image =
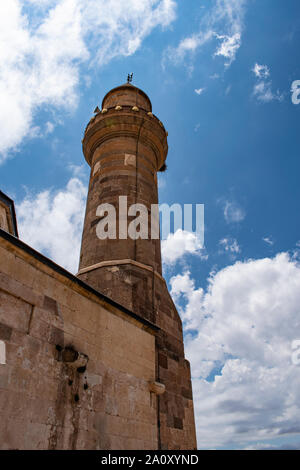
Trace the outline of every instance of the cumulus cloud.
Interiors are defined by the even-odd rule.
[[[225,66],[229,67],[235,59],[237,52],[241,45],[242,39],[242,33],[244,26],[245,7],[247,0],[215,0],[212,6],[209,10],[202,18],[199,32],[195,33],[188,37],[182,39],[176,48],[168,48],[165,52],[163,64],[168,60],[176,64],[181,63],[188,54],[194,53],[210,41],[215,40],[217,44],[214,56],[222,56],[225,60]]]
[[[170,233],[166,239],[161,242],[162,257],[163,261],[166,265],[170,265],[175,264],[178,260],[183,258],[187,254],[193,254],[199,256],[203,259],[207,259],[207,255],[204,253],[203,246],[203,242],[198,238],[196,233],[194,233],[180,229],[179,229],[174,233]]]
[[[78,268],[80,247],[86,198],[86,187],[78,177],[74,176],[69,181],[66,188],[58,190],[45,190],[37,194],[28,194],[23,201],[18,204],[16,208],[18,219],[18,225],[21,239],[28,244],[71,272],[76,273]]]
[[[182,319],[186,328],[191,329],[200,326],[198,322],[199,318],[195,319],[195,313],[199,314],[199,307],[203,303],[204,291],[202,288],[196,289],[195,285],[195,281],[191,277],[190,271],[186,271],[185,273],[177,275],[171,278],[170,282],[171,288],[171,294],[174,299],[178,304]],[[186,303],[184,310],[181,306],[179,302],[183,296]]]
[[[256,63],[252,70],[257,80],[253,90],[253,95],[259,102],[266,103],[276,100],[281,101],[285,98],[279,91],[273,92],[272,87],[272,81],[269,79],[270,75],[270,70],[267,65],[261,65]]]
[[[0,96],[1,100],[0,119],[0,161],[4,159],[9,151],[15,150],[25,137],[29,136],[34,124],[35,115],[41,108],[49,106],[56,108],[75,109],[78,99],[77,87],[79,83],[82,64],[97,67],[102,65],[117,56],[129,56],[139,48],[144,38],[157,26],[166,27],[175,19],[175,0],[146,0],[142,2],[135,0],[30,0],[11,0],[7,2],[0,2],[0,42],[6,46],[0,49]]]
[[[211,275],[206,290],[196,286],[189,271],[171,278],[172,294],[182,316],[185,331],[187,356],[191,362],[193,379],[193,387],[198,430],[198,443],[201,448],[214,448],[225,445],[230,448],[255,445],[260,442],[300,434],[300,381],[299,366],[293,365],[291,342],[300,338],[300,265],[286,253],[281,253],[274,257],[235,263]]]

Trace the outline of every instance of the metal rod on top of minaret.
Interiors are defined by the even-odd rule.
[[[128,73],[127,82],[127,83],[131,83],[133,80],[133,73],[129,74]]]

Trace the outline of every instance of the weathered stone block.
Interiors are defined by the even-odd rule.
[[[10,340],[12,333],[12,328],[2,323],[0,323],[0,340]]]

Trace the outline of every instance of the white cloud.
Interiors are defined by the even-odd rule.
[[[257,78],[257,82],[254,86],[253,92],[253,96],[259,101],[263,103],[267,103],[276,100],[281,101],[285,98],[278,90],[274,93],[272,90],[272,81],[269,79],[270,75],[270,70],[267,65],[260,65],[256,63],[253,68],[252,71]]]
[[[211,30],[206,30],[208,31],[201,32],[190,37],[185,38],[181,40],[177,48],[169,48],[164,52],[163,63],[165,65],[166,60],[170,60],[174,63],[177,64],[184,60],[185,56],[190,53],[196,52],[198,49],[209,41],[214,37],[214,32]]]
[[[163,261],[166,265],[170,265],[174,264],[179,260],[183,258],[187,254],[192,254],[200,256],[203,259],[207,259],[207,255],[203,252],[203,244],[200,240],[195,233],[190,232],[179,229],[174,233],[170,233],[167,238],[161,242],[162,257]]]
[[[232,86],[230,85],[229,84],[226,88],[225,93],[226,96],[229,95],[229,94],[231,91]]]
[[[180,43],[178,53],[179,51],[179,55],[184,55],[186,51],[187,52],[195,51],[198,48],[199,44],[199,39],[197,35],[183,39]]]
[[[145,0],[141,2],[137,0],[69,0],[43,1],[11,0],[7,2],[0,2],[0,42],[6,46],[0,49],[0,96],[1,100],[0,117],[0,162],[6,157],[8,152],[16,149],[34,126],[34,115],[44,107],[49,106],[71,110],[76,107],[78,99],[77,88],[79,84],[82,64],[86,63],[97,68],[117,56],[129,56],[139,48],[144,38],[157,26],[166,27],[175,19],[175,0]]]
[[[221,240],[220,239],[219,243],[227,253],[236,254],[240,253],[241,250],[236,239],[229,238],[225,238]]]
[[[257,99],[257,100],[261,102],[266,103],[276,100],[281,102],[284,98],[282,94],[277,90],[275,94],[272,90],[272,83],[271,81],[267,82],[263,81],[258,82],[254,87],[253,94]]]
[[[264,237],[263,240],[264,242],[271,246],[275,245],[274,244],[274,242],[271,237]]]
[[[187,271],[183,274],[179,274],[171,278],[170,282],[171,288],[171,294],[175,301],[179,303],[179,301],[183,296],[187,302],[185,309],[182,309],[179,304],[180,313],[185,325],[190,329],[200,326],[198,324],[199,317],[195,319],[195,312],[199,313],[199,309],[203,301],[204,295],[204,291],[202,288],[196,289],[195,286],[195,281],[190,277],[190,273],[191,272]]]
[[[50,134],[52,134],[55,128],[55,124],[49,121],[45,123],[45,124],[42,129],[40,126],[32,126],[29,130],[27,136],[27,137],[32,139],[39,138],[44,138]]]
[[[47,121],[45,127],[45,131],[46,135],[49,134],[53,133],[53,132],[55,128],[55,124],[49,121]]]
[[[45,190],[37,194],[28,194],[22,202],[16,206],[20,238],[24,241],[37,250],[43,253],[51,259],[71,272],[76,273],[78,268],[80,247],[86,198],[86,188],[80,179],[74,176],[69,181],[65,189],[55,190]]]
[[[260,78],[265,78],[269,77],[270,73],[270,71],[267,65],[260,65],[257,63],[256,63],[253,68],[252,70],[256,77],[262,79]]]
[[[198,427],[198,443],[201,448],[214,448],[225,445],[231,448],[248,445],[300,433],[300,381],[299,366],[293,365],[291,358],[292,351],[291,346],[292,341],[300,337],[300,265],[286,253],[281,253],[274,257],[235,263],[210,276],[207,290],[197,288],[189,272],[171,278],[172,294],[179,306],[184,324],[186,339],[186,353],[192,367],[194,400]]]
[[[225,201],[224,204],[224,217],[227,223],[236,223],[240,222],[245,219],[246,214],[244,210],[238,203],[231,201]]]
[[[270,444],[258,443],[251,446],[248,446],[242,450],[299,450],[300,448],[300,442],[294,442],[294,439],[291,443],[287,444],[277,444],[279,445],[274,444]]]
[[[0,76],[0,95],[1,99],[0,120],[0,152],[5,155],[6,151],[16,147],[24,137],[28,135],[33,125],[34,112],[43,104],[71,107],[76,104],[75,89],[78,82],[78,72],[75,61],[86,59],[88,54],[81,36],[79,13],[74,1],[63,1],[49,12],[42,23],[32,26],[22,11],[22,1],[12,0],[8,2],[0,2],[0,41],[7,46],[1,49],[0,56],[1,71]]]
[[[224,57],[229,60],[225,63],[225,66],[229,67],[235,58],[237,52],[241,45],[241,35],[240,33],[236,33],[231,36],[221,35],[222,36],[217,35],[217,38],[222,40],[221,44],[215,53],[215,56],[222,56]]]
[[[215,0],[212,6],[209,10],[202,18],[199,32],[182,39],[176,48],[169,48],[165,51],[163,63],[169,60],[174,63],[177,64],[183,61],[187,54],[195,53],[199,49],[214,39],[216,39],[218,43],[214,56],[221,56],[226,59],[225,66],[229,66],[235,59],[237,52],[241,45],[242,32],[244,27],[244,23],[245,7],[247,0]]]
[[[175,0],[147,0],[142,2],[138,0],[90,0],[86,1],[81,0],[83,6],[83,20],[84,30],[92,34],[92,38],[98,50],[96,57],[98,64],[106,63],[114,57],[122,55],[127,56],[132,55],[140,46],[143,40],[155,27],[159,26],[166,27],[175,19],[176,4]]]

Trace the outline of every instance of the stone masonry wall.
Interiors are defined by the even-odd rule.
[[[0,342],[6,346],[6,364],[0,364],[0,449],[156,449],[158,445],[156,398],[149,391],[149,381],[155,380],[155,336],[144,328],[139,322],[113,307],[104,303],[97,297],[58,273],[52,268],[0,237]],[[79,372],[73,364],[62,360],[62,351],[67,345],[88,357],[87,368]]]
[[[82,275],[81,278],[85,281],[92,284],[106,295],[159,326],[160,330],[157,335],[156,341],[157,357],[156,380],[164,384],[166,388],[166,392],[158,398],[159,402],[160,428],[160,439],[159,446],[163,449],[196,449],[196,441],[191,376],[189,362],[185,359],[182,328],[182,323],[176,308],[166,286],[164,279],[147,270],[133,265],[125,264],[115,266],[99,268]]]

